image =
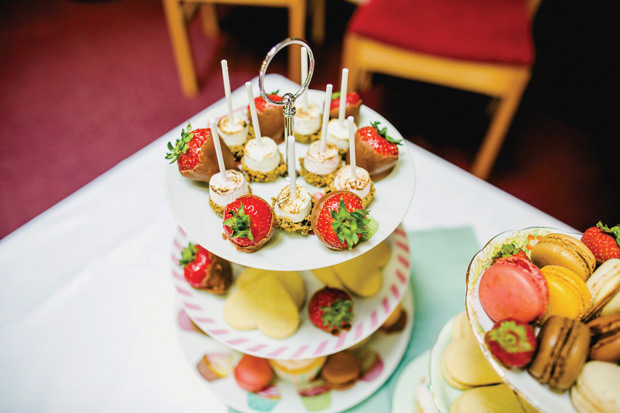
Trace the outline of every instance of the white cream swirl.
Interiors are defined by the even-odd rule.
[[[280,163],[281,157],[277,145],[273,139],[266,137],[262,137],[259,143],[259,138],[249,140],[246,145],[244,151],[244,162],[248,169],[259,172],[267,173],[275,169]]]
[[[219,172],[215,173],[211,178],[209,184],[209,195],[212,201],[217,205],[221,207],[224,207],[242,195],[247,194],[249,191],[247,183],[243,174],[238,171],[230,169],[231,170],[226,170],[226,179],[223,179]]]
[[[338,190],[347,190],[352,192],[364,199],[369,194],[371,186],[371,181],[369,173],[363,168],[356,166],[356,172],[355,177],[352,177],[351,169],[351,165],[344,165],[337,173],[333,183],[334,187]]]
[[[312,208],[311,195],[304,187],[297,185],[296,188],[296,195],[295,199],[291,199],[290,192],[290,185],[286,185],[280,192],[276,198],[274,210],[277,216],[290,219],[293,223],[298,223],[308,216],[309,216]]]
[[[316,141],[311,143],[304,159],[304,168],[310,172],[319,175],[328,175],[338,168],[341,159],[336,146],[330,143],[326,143],[326,147],[324,152],[320,152],[320,141]]]
[[[238,146],[244,144],[247,139],[249,124],[247,121],[240,117],[236,117],[234,122],[231,122],[228,116],[223,116],[218,122],[217,127],[219,136],[223,139],[227,146]]]
[[[335,119],[331,119],[328,123],[328,132],[326,136],[327,142],[334,144],[341,152],[345,152],[349,147],[349,136],[348,123],[343,121],[342,126],[336,117]],[[354,129],[358,129],[356,125],[354,125]]]
[[[296,110],[294,122],[295,133],[302,135],[310,135],[318,131],[321,126],[322,117],[320,107],[314,103],[308,103],[306,110],[300,105],[296,106]]]

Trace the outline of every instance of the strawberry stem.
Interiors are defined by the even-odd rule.
[[[329,305],[321,308],[324,313],[321,317],[324,327],[326,327],[330,330],[336,330],[350,323],[353,317],[353,311],[352,313],[353,303],[351,300],[346,300],[339,298]]]
[[[620,245],[620,225],[617,225],[611,228],[608,227],[600,221],[599,221],[597,225],[598,228],[603,232],[613,237],[618,245],[619,247]]]
[[[176,162],[179,157],[189,149],[189,143],[195,134],[191,132],[191,125],[188,121],[187,130],[183,129],[182,130],[181,138],[176,140],[175,146],[172,145],[171,142],[168,142],[167,147],[170,152],[166,154],[165,159],[171,159],[170,164]]]
[[[184,267],[195,260],[198,249],[196,245],[197,244],[189,243],[187,247],[186,247],[182,250],[181,257],[179,260],[179,265],[183,267]]]
[[[374,121],[376,122],[371,122],[371,126],[375,128],[376,129],[378,134],[389,142],[398,145],[402,145],[402,144],[401,140],[399,140],[395,139],[388,135],[387,134],[387,127],[380,128],[379,126],[380,122],[378,121]]]
[[[249,216],[245,214],[244,206],[242,202],[240,202],[240,206],[237,211],[232,210],[227,213],[232,216],[224,221],[224,225],[225,225],[231,228],[232,232],[231,238],[240,238],[244,237],[249,238],[252,242],[254,239],[251,230],[251,221]]]
[[[332,227],[339,241],[344,244],[346,243],[349,250],[358,243],[363,235],[368,233],[367,225],[370,223],[370,219],[366,218],[368,212],[363,209],[359,209],[355,211],[351,212],[348,211],[342,198],[340,198],[340,203],[337,211],[334,210],[330,211],[331,217],[333,218]]]

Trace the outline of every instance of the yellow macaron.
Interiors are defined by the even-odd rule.
[[[553,315],[558,315],[570,318],[580,318],[589,309],[591,300],[591,294],[586,284],[582,278],[573,271],[565,267],[554,265],[548,265],[541,269],[547,283],[549,296],[547,311],[543,317],[543,321]]]

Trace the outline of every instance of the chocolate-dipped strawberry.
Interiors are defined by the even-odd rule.
[[[308,305],[308,314],[311,321],[316,327],[333,335],[338,336],[341,331],[348,331],[351,327],[351,322],[354,316],[353,309],[353,301],[349,293],[341,289],[326,287],[315,292],[311,298]]]
[[[224,211],[224,217],[223,228],[225,236],[236,246],[238,250],[249,253],[254,252],[262,248],[272,237],[276,227],[277,222],[275,214],[271,206],[264,200],[256,195],[246,194],[227,205]]]
[[[352,116],[357,119],[363,101],[362,100],[358,93],[354,91],[346,92],[345,99],[345,110],[344,115],[345,117]],[[330,118],[338,118],[339,114],[341,91],[332,94],[329,114]]]
[[[492,329],[485,334],[485,341],[495,359],[500,363],[507,368],[518,367],[524,367],[530,363],[535,353],[537,344],[536,337],[533,328],[527,323],[512,319],[507,319],[496,322]]]
[[[283,106],[275,105],[267,102],[263,97],[259,96],[254,99],[259,124],[262,135],[272,138],[278,144],[284,142],[284,123]],[[272,101],[283,101],[282,97],[278,95],[278,91],[276,91],[267,95]],[[248,105],[248,114],[250,110]]]
[[[213,139],[211,129],[206,128],[191,130],[191,125],[188,121],[187,130],[182,129],[181,139],[177,139],[174,146],[169,141],[167,147],[170,152],[166,154],[166,159],[170,159],[172,163],[177,162],[180,173],[184,176],[194,181],[209,182],[211,176],[219,171],[219,168]],[[235,158],[226,145],[222,143],[222,155],[224,163],[227,169],[236,169],[236,164]]]
[[[231,266],[229,262],[213,254],[201,246],[190,242],[183,250],[178,264],[184,268],[184,277],[191,287],[204,289],[207,291],[217,294],[226,293],[232,282],[232,273]]]
[[[357,164],[368,171],[373,181],[376,182],[386,177],[391,171],[397,163],[399,151],[398,146],[402,144],[400,141],[388,136],[386,127],[380,128],[380,122],[371,122],[371,126],[359,128],[355,133],[355,145],[357,160]],[[348,163],[351,155],[347,154],[347,161]]]
[[[378,228],[378,223],[368,215],[367,211],[363,209],[362,199],[357,195],[349,191],[336,191],[328,193],[319,199],[313,208],[311,216],[312,227],[314,232],[323,243],[330,248],[338,250],[351,249],[364,239],[370,238]]]

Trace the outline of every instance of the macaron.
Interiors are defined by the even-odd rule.
[[[450,407],[450,413],[481,412],[524,412],[525,408],[522,401],[512,389],[507,384],[498,384],[498,385],[479,387],[464,391],[454,399]]]
[[[573,405],[579,413],[606,412],[620,412],[620,366],[612,363],[597,361],[589,361],[584,366],[577,380],[576,384],[572,388],[570,394]]]
[[[485,358],[473,334],[470,336],[454,339],[448,344],[442,356],[441,363],[441,368],[444,379],[453,387],[457,389],[464,390],[474,387],[502,383],[501,379]]]
[[[556,233],[552,233],[545,236],[532,248],[530,258],[534,264],[540,268],[549,265],[557,265],[568,268],[573,271],[584,280],[587,280],[594,270],[596,265],[596,258],[587,246],[577,238],[568,235]]]
[[[360,377],[361,371],[360,360],[351,352],[346,350],[328,356],[327,360],[321,372],[321,377],[330,388],[337,390],[344,390],[353,386]]]
[[[274,378],[274,373],[268,361],[268,360],[249,355],[244,355],[240,360],[234,370],[234,377],[239,386],[248,391],[255,392],[262,390],[270,385]]]
[[[479,296],[480,302],[485,311],[493,321],[497,321],[510,318],[525,322],[537,321],[546,311],[548,302],[548,288],[542,272],[531,262],[524,258],[513,256],[498,260],[485,270],[481,277],[479,288]]]
[[[611,259],[606,261],[597,268],[592,275],[586,282],[586,284],[592,296],[592,306],[596,313],[603,315],[620,312],[620,259]]]
[[[615,313],[596,318],[588,323],[592,335],[590,351],[590,359],[602,361],[615,362],[620,362],[620,313]]]
[[[567,268],[555,265],[550,265],[540,268],[547,283],[549,294],[549,300],[546,313],[543,318],[543,321],[550,316],[554,315],[558,315],[571,318],[581,318],[590,307],[591,295],[586,283],[573,271]]]
[[[551,316],[544,324],[538,336],[538,351],[528,369],[531,375],[544,384],[548,384],[552,387],[561,390],[566,390],[573,385],[588,356],[590,341],[590,328],[578,320],[560,316]]]

